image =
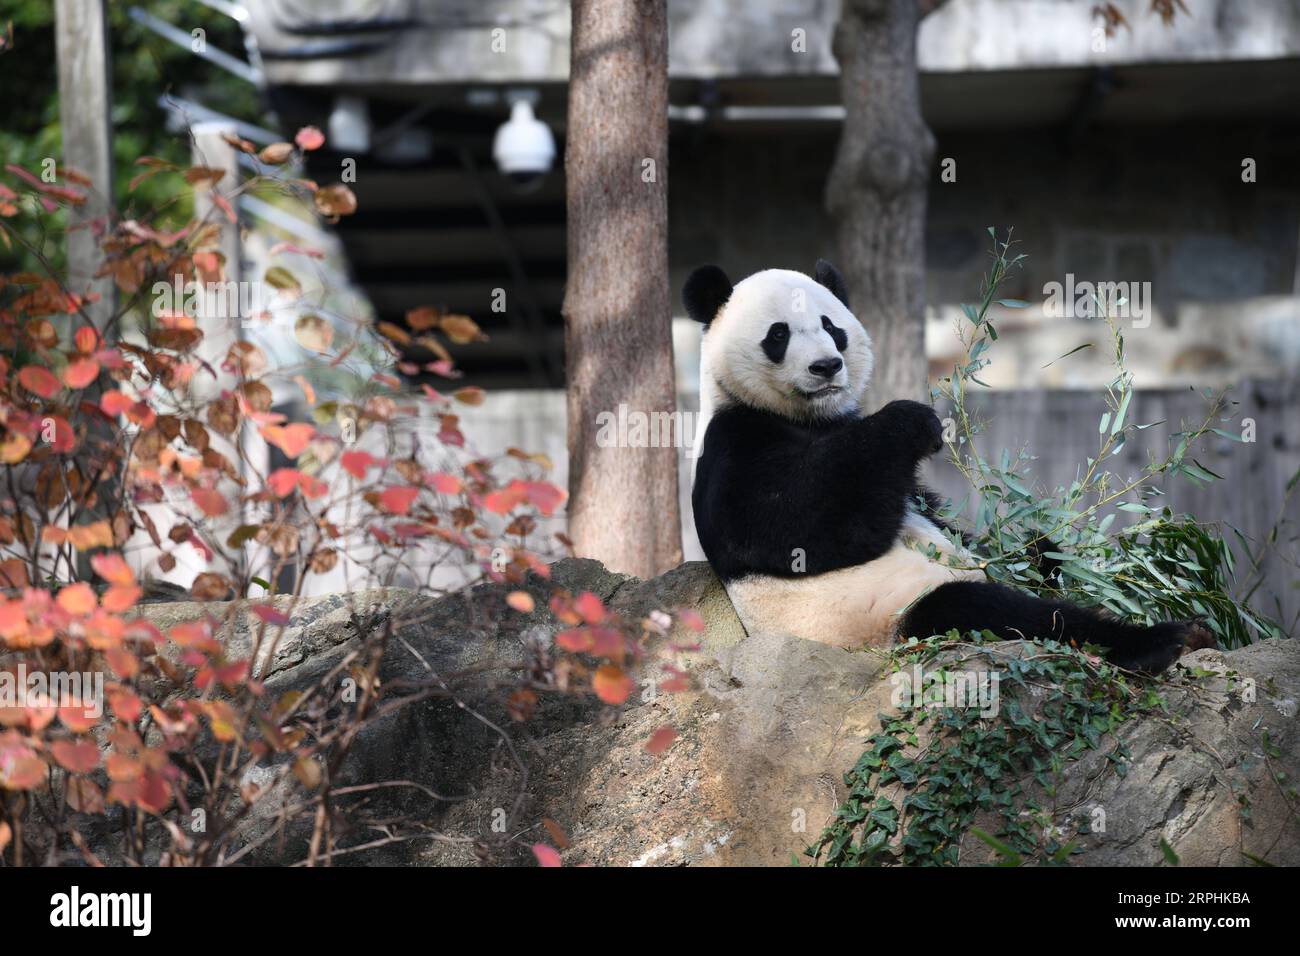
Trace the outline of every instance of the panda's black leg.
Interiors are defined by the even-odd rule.
[[[1077,645],[1092,644],[1107,649],[1107,659],[1123,668],[1154,674],[1165,670],[1186,649],[1213,645],[1212,635],[1198,622],[1168,622],[1149,627],[1127,624],[1105,614],[1063,602],[1045,600],[994,582],[958,581],[944,584],[922,597],[909,610],[900,625],[900,635],[923,637],[945,633],[954,628],[961,632],[987,629],[1004,639],[1052,639]]]

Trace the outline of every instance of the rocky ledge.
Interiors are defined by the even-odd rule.
[[[353,749],[350,776],[359,781],[402,780],[420,784],[393,797],[401,813],[440,835],[387,845],[351,858],[355,862],[416,864],[533,864],[532,843],[560,843],[565,865],[790,865],[818,835],[846,795],[844,778],[893,707],[882,655],[844,650],[777,635],[746,634],[719,583],[705,563],[689,563],[649,582],[612,574],[594,561],[566,560],[553,567],[553,584],[593,592],[623,614],[640,616],[656,608],[693,607],[706,623],[694,652],[669,651],[670,638],[645,661],[648,675],[667,654],[693,678],[687,692],[655,693],[650,682],[618,709],[561,695],[543,700],[527,723],[512,721],[500,687],[526,659],[528,641],[547,641],[557,628],[538,585],[538,611],[507,615],[497,628],[480,627],[487,608],[500,609],[504,590],[488,584],[441,600],[391,588],[300,600],[273,659],[259,667],[272,689],[290,689],[322,673],[357,641],[357,628],[391,615],[400,620],[384,666],[384,679],[471,672],[480,679],[457,688],[457,699],[422,701],[368,728]],[[1200,650],[1179,662],[1199,675],[1188,687],[1167,687],[1168,715],[1128,721],[1119,733],[1131,757],[1126,774],[1105,773],[1100,751],[1066,765],[1059,801],[1106,808],[1106,829],[1080,838],[1075,865],[1155,865],[1169,860],[1164,842],[1184,865],[1300,864],[1300,732],[1296,717],[1300,688],[1300,644],[1273,639],[1232,651]],[[219,605],[176,603],[147,606],[143,612],[161,627],[226,609]],[[679,735],[664,753],[652,756],[644,746],[655,730],[669,724]],[[962,862],[987,862],[989,849],[970,838],[962,847]],[[245,622],[226,637],[247,642]],[[1017,653],[1014,643],[999,646],[999,653]]]

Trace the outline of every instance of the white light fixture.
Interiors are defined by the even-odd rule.
[[[496,131],[493,147],[493,156],[500,170],[517,185],[527,187],[539,183],[552,166],[556,152],[553,134],[547,126],[536,118],[530,103],[521,98],[513,102],[510,119]]]
[[[363,98],[351,95],[341,95],[336,98],[328,123],[328,145],[335,152],[346,154],[364,154],[370,150],[370,124],[367,101]]]

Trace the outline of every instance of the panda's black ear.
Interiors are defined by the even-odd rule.
[[[818,259],[815,268],[815,278],[817,282],[825,287],[849,309],[849,304],[847,287],[842,275],[831,263],[824,259]]]
[[[733,290],[732,283],[724,271],[715,265],[704,265],[695,269],[685,282],[682,293],[682,301],[689,316],[707,327],[715,317],[718,311],[728,300]]]

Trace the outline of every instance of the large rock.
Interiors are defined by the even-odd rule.
[[[554,566],[554,582],[573,591],[591,590],[628,617],[687,605],[700,611],[705,634],[675,633],[653,645],[642,667],[643,691],[615,710],[588,698],[552,696],[526,724],[512,721],[494,681],[504,683],[547,644],[556,627],[542,599],[531,616],[503,612],[503,590],[489,585],[439,600],[401,590],[376,590],[300,601],[276,653],[259,666],[273,690],[301,686],[325,672],[357,642],[357,630],[391,618],[395,629],[383,672],[386,681],[471,673],[455,685],[457,699],[423,701],[369,728],[354,747],[349,773],[355,781],[408,780],[422,787],[393,789],[393,808],[448,839],[418,839],[383,847],[355,861],[431,864],[531,863],[530,844],[555,842],[541,821],[549,817],[567,834],[564,862],[618,865],[789,865],[814,841],[845,796],[844,778],[890,709],[893,684],[882,676],[883,657],[767,634],[746,635],[708,565],[694,562],[647,582],[610,573],[593,561],[569,560]],[[1300,778],[1300,745],[1295,718],[1300,691],[1300,646],[1276,639],[1234,651],[1198,651],[1182,664],[1223,673],[1167,688],[1168,717],[1134,719],[1120,731],[1132,757],[1126,776],[1110,772],[1100,751],[1067,765],[1057,804],[1084,812],[1104,808],[1106,830],[1082,838],[1074,863],[1105,865],[1161,863],[1163,838],[1185,864],[1238,865],[1256,859],[1300,865],[1300,837],[1294,781]],[[162,626],[212,611],[235,622],[229,638],[248,647],[248,620],[237,608],[177,603],[145,609]],[[690,672],[692,690],[656,694],[652,679],[666,661]],[[677,729],[678,739],[659,757],[645,752],[646,740],[663,725]],[[963,844],[962,861],[983,863],[991,850],[971,839]],[[990,652],[1014,654],[1021,648],[1013,642]],[[698,650],[673,649],[698,640]]]

